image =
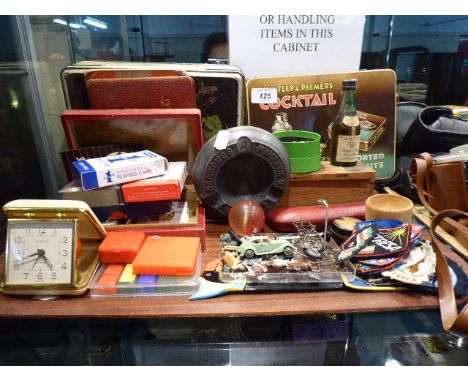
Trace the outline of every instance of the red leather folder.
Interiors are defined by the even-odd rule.
[[[164,108],[196,108],[196,101],[195,82],[191,77],[185,76],[164,76],[160,77],[117,78],[94,78],[88,79],[86,83],[90,105],[94,109],[130,109],[135,108],[139,109]]]

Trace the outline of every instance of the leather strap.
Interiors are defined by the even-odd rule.
[[[467,213],[457,210],[445,210],[436,215],[433,219],[431,224],[430,231],[433,247],[436,254],[436,266],[438,281],[438,288],[441,317],[444,330],[468,334],[468,304],[458,313],[454,291],[448,265],[446,259],[441,250],[441,242],[436,238],[435,231],[437,227],[445,218],[456,217],[468,217]],[[459,228],[468,238],[468,228],[459,224]]]
[[[413,159],[410,165],[410,178],[411,184],[415,187],[420,200],[424,206],[431,214],[436,215],[438,214],[438,211],[434,210],[429,203],[426,196],[430,198],[433,197],[425,191],[426,178],[429,170],[432,166],[432,156],[428,153],[425,152],[418,155]]]

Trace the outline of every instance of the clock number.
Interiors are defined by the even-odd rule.
[[[46,228],[40,228],[39,231],[40,234],[45,234],[46,232]]]
[[[62,250],[62,256],[65,256],[65,258],[68,254],[67,250]]]
[[[68,243],[68,237],[63,237],[62,242],[63,243]]]
[[[25,281],[27,278],[28,280],[29,273],[25,273],[23,274],[24,276]]]
[[[19,244],[22,243],[22,238],[23,237],[20,236],[16,237],[15,241],[17,241],[15,242]]]
[[[14,265],[14,270],[19,270],[20,268],[20,262],[15,262]]]
[[[40,271],[37,275],[37,279],[40,280],[44,279],[43,278],[43,275]]]
[[[56,277],[56,272],[52,272],[51,277],[52,280],[55,280],[57,276]]]
[[[67,264],[65,263],[63,263],[61,268],[63,269],[67,269]]]

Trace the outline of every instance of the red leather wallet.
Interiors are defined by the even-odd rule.
[[[162,108],[196,108],[196,96],[194,80],[190,77],[186,76],[165,76],[161,77],[116,78],[103,78],[89,79],[86,83],[90,105],[94,109],[130,109],[135,108],[139,109]]]
[[[321,230],[324,228],[325,216],[325,206],[321,205],[314,205],[312,206],[307,206],[283,208],[272,208],[266,215],[266,222],[273,230],[280,232],[295,232],[294,222],[309,222],[316,225],[317,230]],[[329,205],[328,218],[330,222],[337,218],[345,216],[365,220],[365,202],[356,202],[358,203],[335,204]]]

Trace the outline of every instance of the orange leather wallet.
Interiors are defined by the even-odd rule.
[[[130,263],[134,260],[144,241],[146,236],[143,232],[109,232],[108,234],[98,248],[98,252],[100,256],[100,261],[104,263]]]
[[[183,276],[194,275],[198,258],[201,252],[200,242],[200,238],[196,237],[150,237],[146,238],[145,242],[132,263],[133,269],[133,273],[137,275]]]

